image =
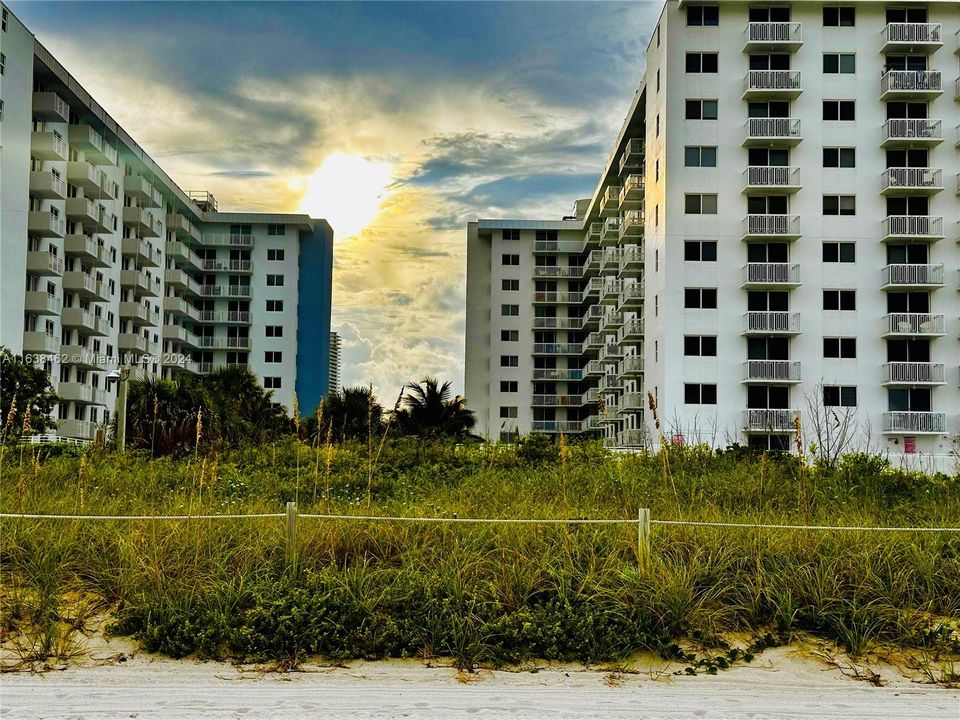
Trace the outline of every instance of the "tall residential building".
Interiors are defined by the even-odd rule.
[[[482,431],[494,438],[529,432],[599,433],[610,446],[633,447],[669,442],[740,443],[762,448],[790,448],[798,419],[806,441],[946,458],[960,429],[960,314],[958,233],[960,221],[960,2],[692,2],[668,0],[652,33],[643,80],[591,198],[564,220],[481,220],[468,224],[466,392]],[[648,402],[648,392],[658,410],[659,430]]]
[[[330,332],[329,344],[330,353],[328,390],[332,392],[340,389],[342,381],[341,358],[341,338],[337,332]]]
[[[218,365],[248,365],[279,402],[291,409],[295,392],[304,411],[310,413],[328,389],[333,232],[327,222],[303,215],[219,212],[214,198],[206,192],[184,192],[18,21],[6,6],[2,6],[0,89],[0,344],[45,366],[60,397],[58,435],[88,440],[115,407],[116,383],[107,384],[106,373],[128,363],[138,375],[173,377],[207,372]]]

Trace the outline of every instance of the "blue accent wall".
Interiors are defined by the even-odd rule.
[[[317,221],[313,232],[300,232],[299,255],[298,336],[296,391],[301,415],[311,415],[328,391],[330,355],[329,340],[331,318],[333,259],[333,231],[325,221]]]

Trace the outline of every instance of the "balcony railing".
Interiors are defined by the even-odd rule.
[[[778,188],[800,188],[800,172],[799,167],[777,166],[750,166],[744,172],[744,181],[747,188],[769,187]]]
[[[914,167],[905,168],[888,168],[883,172],[882,190],[887,191],[914,191],[937,192],[943,189],[942,172],[940,168]]]
[[[885,433],[928,433],[941,434],[946,432],[946,413],[909,411],[897,411],[883,413],[883,425]]]
[[[566,292],[544,291],[534,293],[534,302],[544,304],[580,304],[583,300],[583,293],[579,292]]]
[[[69,106],[60,96],[53,92],[34,92],[32,98],[32,106],[31,111],[33,116],[37,119],[47,121],[60,122],[65,123],[69,121]]]
[[[26,331],[23,335],[23,351],[27,353],[52,354],[56,354],[60,348],[60,339],[55,335],[40,331]]]
[[[920,215],[907,215],[905,216],[889,216],[883,220],[883,230],[885,238],[890,239],[902,238],[907,239],[913,238],[922,239],[939,239],[943,237],[943,218],[938,216]]]
[[[251,285],[204,285],[200,287],[200,294],[205,296],[242,297],[250,297],[251,293]]]
[[[60,315],[62,308],[62,300],[55,295],[44,291],[25,291],[25,312],[40,315]]]
[[[632,138],[627,140],[624,150],[619,159],[619,170],[622,175],[625,168],[633,168],[642,169],[644,164],[645,150],[644,140],[641,138]]]
[[[798,237],[800,233],[800,220],[798,215],[767,214],[751,214],[744,217],[744,237]]]
[[[746,31],[746,42],[748,47],[764,48],[787,47],[799,47],[802,43],[802,27],[800,22],[749,22]]]
[[[746,122],[747,141],[756,140],[773,143],[780,141],[786,144],[792,144],[801,140],[801,123],[799,118],[751,118]]]
[[[800,362],[786,360],[748,360],[743,364],[745,381],[782,382],[800,382]]]
[[[248,247],[253,244],[253,234],[248,234],[229,233],[225,234],[202,234],[202,244],[216,246],[229,246]]]
[[[886,120],[884,127],[884,141],[895,141],[918,142],[922,141],[939,142],[943,140],[942,120],[927,119],[919,118],[914,119],[906,118],[895,118]]]
[[[940,336],[944,334],[945,319],[943,314],[916,313],[891,313],[884,316],[884,335],[918,336]]]
[[[790,286],[799,284],[799,264],[764,262],[766,263],[749,263],[744,266],[744,284]]]
[[[940,363],[922,362],[890,362],[883,365],[883,376],[882,383],[887,384],[944,384],[944,365]]]
[[[942,79],[941,72],[937,70],[889,70],[881,77],[881,100],[890,95],[936,94],[942,92]]]
[[[557,317],[534,317],[533,322],[534,329],[557,330],[579,330],[582,326],[582,322],[581,318],[575,317],[569,317],[565,318]]]
[[[64,266],[63,259],[48,251],[28,251],[26,267],[28,273],[44,276],[61,276],[64,270]]]
[[[802,91],[800,71],[782,70],[750,70],[745,77],[743,88],[744,96],[758,96],[768,94],[778,96],[794,97]]]
[[[617,446],[625,448],[638,448],[645,447],[646,441],[644,431],[639,429],[627,429],[620,431],[617,435]]]
[[[63,237],[65,232],[65,220],[49,211],[43,210],[37,211],[29,211],[27,221],[28,232],[41,237]]]
[[[578,279],[582,277],[583,271],[581,267],[577,266],[535,266],[534,269],[533,277],[538,278],[567,279]]]
[[[622,414],[629,413],[642,412],[646,403],[646,396],[642,393],[635,392],[633,393],[626,393],[619,399],[618,408],[618,412]]]
[[[938,23],[887,23],[882,32],[882,52],[893,50],[912,50],[917,51],[922,50],[924,46],[931,46],[931,50],[943,44],[942,26]]]
[[[620,375],[626,377],[635,377],[644,374],[644,361],[642,356],[634,355],[625,357],[619,364],[618,369]]]
[[[744,426],[746,430],[757,432],[794,432],[796,428],[796,421],[799,416],[799,411],[794,409],[747,409],[744,414]]]
[[[533,354],[538,355],[578,355],[582,353],[582,345],[579,343],[535,343],[533,347]]]
[[[792,313],[785,311],[750,311],[745,314],[746,331],[750,333],[795,334],[800,332],[799,313]]]
[[[553,407],[578,407],[582,405],[582,399],[580,394],[571,395],[569,394],[554,394],[550,395],[532,395],[532,406],[537,406],[542,407],[546,406]]]
[[[51,171],[35,171],[30,172],[30,194],[38,198],[57,199],[62,199],[66,197],[66,184],[62,178]]]
[[[532,430],[536,432],[555,433],[576,433],[581,431],[581,422],[577,420],[566,420],[562,421],[554,420],[534,420],[532,423]]]
[[[944,282],[944,266],[940,264],[891,264],[884,267],[882,271],[882,286],[942,286]]]
[[[549,368],[535,368],[533,371],[533,380],[561,382],[567,381],[576,382],[582,380],[583,373],[582,369],[576,368],[561,369]]]
[[[579,254],[583,252],[585,244],[581,241],[561,241],[550,240],[546,241],[535,241],[534,254]]]

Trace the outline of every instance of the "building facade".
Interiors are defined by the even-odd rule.
[[[0,344],[46,367],[58,396],[58,436],[89,440],[115,407],[116,383],[108,384],[106,373],[128,364],[136,376],[174,376],[209,372],[213,367],[232,364],[249,366],[278,402],[290,409],[296,392],[302,412],[311,412],[327,390],[333,233],[328,223],[304,215],[219,212],[215,198],[206,192],[183,192],[3,5],[0,143]]]
[[[806,444],[949,457],[960,427],[960,3],[691,2],[668,0],[649,41],[645,75],[592,197],[563,221],[482,220],[468,225],[466,393],[489,438],[533,431],[601,434],[610,446],[651,447],[662,441],[791,448],[800,427]]]
[[[340,389],[342,383],[341,352],[341,338],[337,332],[331,332],[329,339],[330,356],[329,369],[329,377],[328,388],[330,392],[334,392]]]

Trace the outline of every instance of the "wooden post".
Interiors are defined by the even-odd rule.
[[[296,538],[297,514],[297,506],[296,502],[290,501],[286,503],[286,546],[287,564],[291,569],[296,570],[297,557]]]
[[[640,508],[638,512],[638,562],[640,569],[645,569],[649,568],[651,550],[650,543],[650,510],[647,508]]]

